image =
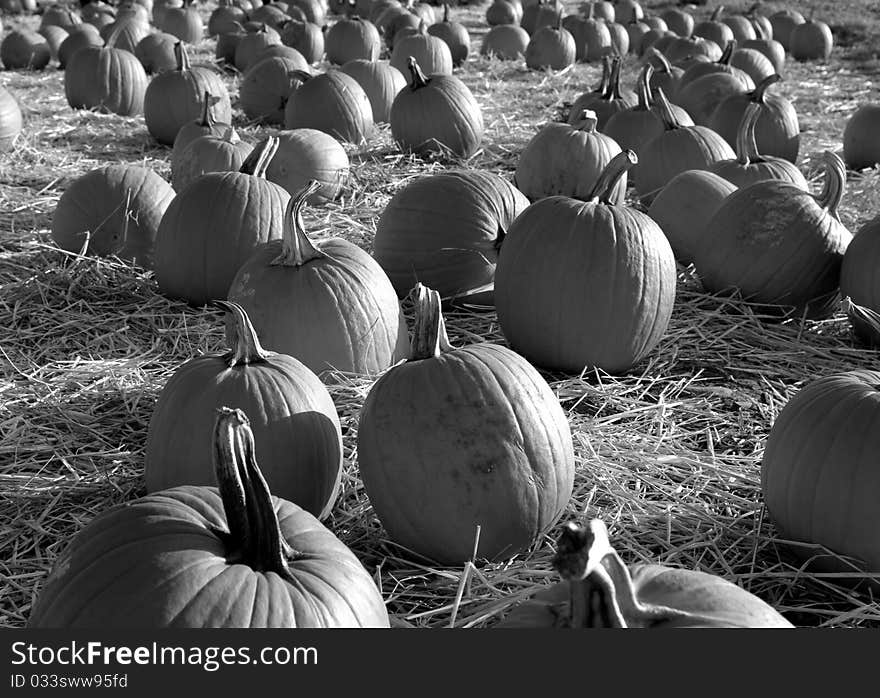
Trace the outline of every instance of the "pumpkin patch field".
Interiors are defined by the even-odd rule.
[[[868,2],[716,2],[493,0],[446,6],[395,0],[121,0],[111,3],[0,1],[0,628],[163,626],[457,628],[547,627],[880,627],[880,174],[880,9]]]

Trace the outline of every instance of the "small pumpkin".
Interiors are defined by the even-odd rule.
[[[331,63],[340,65],[356,59],[363,59],[371,61],[377,60],[381,51],[381,37],[377,27],[371,22],[358,16],[354,16],[337,21],[327,31],[325,37],[325,48],[327,60]]]
[[[844,128],[843,139],[843,157],[848,167],[854,170],[859,170],[874,166],[880,162],[880,104],[868,103],[859,106],[848,119]]]
[[[449,13],[449,3],[443,3],[444,11],[442,21],[429,26],[427,30],[430,35],[442,39],[449,47],[454,67],[462,66],[470,51],[470,36],[465,26],[459,22],[451,21]]]
[[[845,253],[841,267],[840,288],[844,301],[844,306],[855,335],[861,340],[874,347],[880,347],[880,274],[878,274],[880,255],[880,219],[873,218],[861,226],[855,234]]]
[[[332,69],[315,77],[299,70],[294,74],[303,83],[289,95],[284,111],[284,127],[289,130],[307,128],[323,131],[343,142],[361,144],[373,136],[375,131],[370,100],[358,81],[340,70]]]
[[[247,20],[247,16],[244,10],[236,6],[229,0],[219,0],[218,6],[212,10],[207,23],[207,35],[210,37],[216,37],[233,29],[235,24],[240,24]]]
[[[183,0],[183,6],[178,8],[169,8],[165,13],[160,26],[163,31],[176,37],[182,42],[190,44],[198,44],[204,36],[205,28],[200,13],[192,0]]]
[[[493,0],[486,10],[486,22],[491,27],[507,25],[518,25],[521,19],[521,15],[516,6],[507,0]]]
[[[586,16],[570,15],[562,20],[563,27],[571,33],[575,46],[575,59],[580,62],[593,62],[600,61],[611,52],[612,42],[611,32],[606,21],[593,16],[593,7],[591,4]]]
[[[659,16],[666,22],[668,29],[672,31],[682,38],[687,38],[692,35],[695,24],[695,20],[693,14],[684,9],[672,8],[666,8]]]
[[[10,31],[0,42],[0,60],[7,70],[42,70],[48,65],[51,59],[51,52],[48,43],[44,37],[38,33],[25,28]]]
[[[544,26],[557,26],[563,14],[563,7],[559,0],[537,0],[524,6],[520,25],[531,35]]]
[[[795,27],[806,21],[802,14],[795,10],[791,9],[780,10],[773,14],[768,18],[772,28],[772,36],[775,40],[779,41],[785,50],[790,51],[791,47],[790,41],[792,33]]]
[[[481,55],[496,58],[500,60],[516,60],[524,56],[530,39],[529,33],[519,26],[503,24],[492,27],[485,35],[481,47]]]
[[[59,47],[58,52],[58,60],[59,68],[64,69],[74,53],[82,48],[89,46],[100,47],[104,46],[104,41],[96,30],[94,31],[76,31],[71,33],[67,36]]]
[[[429,76],[444,75],[451,75],[453,71],[453,59],[449,45],[440,38],[429,34],[427,30],[428,26],[423,20],[415,33],[395,41],[389,63],[403,74],[408,71],[409,60],[414,58],[422,70]]]
[[[138,43],[150,33],[150,28],[148,23],[141,20],[123,16],[116,19],[113,23],[104,26],[99,30],[102,37],[107,42],[112,34],[116,34],[115,48],[133,53]]]
[[[834,39],[830,27],[824,22],[813,18],[815,7],[805,22],[796,25],[792,28],[789,39],[791,55],[798,61],[821,60],[827,60],[831,55],[834,44]]]
[[[191,181],[208,172],[225,172],[238,171],[254,148],[251,144],[242,140],[232,126],[227,126],[223,136],[218,136],[210,133],[202,135],[189,142],[180,154],[172,173],[172,185],[176,192],[181,192]]]
[[[266,170],[266,179],[283,187],[292,196],[301,190],[312,180],[317,180],[321,187],[308,196],[309,204],[317,204],[338,198],[348,180],[350,169],[350,162],[344,147],[335,139],[324,132],[306,128],[279,131],[276,135],[278,147]]]
[[[758,35],[756,39],[743,42],[742,47],[757,50],[767,57],[773,65],[775,73],[782,73],[785,63],[786,54],[785,49],[780,42],[772,38],[772,28],[768,29],[764,28],[762,24],[755,24]]]
[[[621,61],[619,57],[613,57],[603,62],[603,79],[595,90],[581,94],[574,101],[570,109],[567,122],[572,125],[577,122],[584,109],[588,109],[595,112],[597,116],[597,129],[603,132],[606,123],[613,114],[635,106],[638,101],[637,94],[631,90],[620,88],[620,75]]]
[[[148,75],[159,73],[168,70],[174,70],[177,66],[177,60],[175,54],[175,45],[178,39],[173,35],[162,32],[155,32],[144,37],[135,48],[134,55],[139,59]]]
[[[399,92],[406,87],[407,82],[402,73],[385,61],[369,61],[365,59],[357,59],[346,63],[341,67],[341,71],[356,79],[367,95],[371,105],[374,123],[388,123],[393,102]]]
[[[218,122],[213,118],[212,110],[219,100],[206,90],[203,96],[202,109],[200,117],[182,126],[175,137],[171,155],[171,162],[172,178],[178,166],[180,157],[185,148],[195,139],[204,135],[221,136],[231,124]]]
[[[574,36],[561,25],[557,26],[544,26],[534,32],[531,37],[525,53],[526,64],[528,68],[535,70],[562,70],[573,64],[576,56],[576,46]]]
[[[241,73],[246,72],[256,61],[259,54],[267,47],[281,44],[280,32],[262,22],[255,31],[246,32],[237,42],[234,52],[234,66]]]
[[[287,500],[272,497],[256,458],[258,447],[245,412],[226,408],[216,416],[212,444],[217,487],[182,486],[124,503],[105,511],[78,533],[56,562],[27,621],[30,628],[146,629],[151,628],[231,628],[390,627],[384,601],[371,576],[352,552],[311,514]]]
[[[357,444],[360,473],[371,505],[391,539],[412,553],[444,565],[460,565],[473,558],[504,560],[532,545],[560,516],[571,496],[574,477],[574,454],[570,428],[558,400],[541,375],[521,357],[506,347],[486,342],[454,349],[447,339],[438,294],[419,284],[415,290],[415,322],[410,359],[390,369],[373,384],[360,412]]]
[[[304,58],[309,65],[322,61],[325,53],[325,40],[323,31],[319,26],[310,22],[302,22],[291,20],[281,26],[281,39],[283,44],[297,50]]]
[[[720,47],[724,47],[735,38],[732,30],[728,25],[721,21],[721,15],[724,10],[723,6],[719,5],[715,9],[710,17],[706,20],[696,23],[693,32],[693,36],[712,41]]]
[[[282,57],[264,57],[252,65],[242,77],[239,90],[239,100],[241,107],[248,119],[279,126],[284,124],[286,106],[291,96],[303,83],[303,73],[308,74],[308,64],[300,54],[299,59]]]

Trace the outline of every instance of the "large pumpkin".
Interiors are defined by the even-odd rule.
[[[399,297],[405,297],[420,280],[441,294],[441,298],[492,304],[495,266],[506,231],[513,221],[528,206],[529,201],[518,189],[496,174],[474,170],[445,171],[415,178],[395,193],[380,216],[373,242],[373,255],[388,275]]]
[[[573,491],[574,457],[570,426],[556,397],[540,374],[518,355],[500,344],[480,343],[456,349],[450,346],[445,332],[438,294],[420,285],[415,288],[416,315],[411,359],[389,370],[374,383],[360,413],[357,444],[360,474],[372,507],[392,540],[413,553],[445,565],[461,565],[474,556],[494,560],[506,559],[527,548],[560,517]]]
[[[684,628],[793,628],[792,624],[763,600],[726,579],[700,571],[643,563],[627,566],[609,542],[607,528],[601,520],[594,519],[585,526],[569,523],[559,535],[553,566],[564,580],[538,593],[515,608],[496,628],[557,628],[580,629],[603,628],[644,628],[659,629]]]
[[[269,138],[253,150],[238,172],[215,172],[204,174],[193,181],[173,199],[163,217],[156,237],[155,258],[155,276],[160,292],[167,296],[182,299],[196,306],[226,297],[231,283],[240,266],[249,258],[258,245],[272,239],[280,239],[283,226],[283,213],[290,195],[281,187],[265,179],[265,169],[278,147],[277,139]]]
[[[481,144],[484,130],[482,111],[468,87],[457,77],[450,75],[425,76],[414,59],[409,59],[410,84],[399,92],[392,105],[390,117],[392,136],[401,148],[421,155],[446,152],[458,157],[467,158],[473,155]]]
[[[360,144],[372,137],[375,131],[372,106],[364,90],[354,78],[339,70],[331,70],[315,77],[297,70],[296,75],[303,83],[289,95],[284,114],[284,125],[287,130],[307,128],[322,131],[343,142]]]
[[[174,189],[154,171],[138,165],[110,165],[86,173],[74,181],[63,193],[53,215],[51,235],[60,248],[72,252],[84,251],[98,255],[115,255],[135,262],[148,269],[153,267],[155,240],[164,214],[174,197]]]
[[[282,239],[262,245],[241,267],[231,284],[228,298],[246,309],[265,347],[296,357],[317,374],[329,369],[358,374],[376,374],[408,356],[409,346],[406,324],[393,287],[382,269],[370,255],[354,244],[338,237],[313,242],[305,232],[301,212],[306,200],[322,186],[314,180],[291,198],[285,213]]]
[[[816,196],[791,183],[779,181],[763,181],[738,190],[728,197],[707,224],[708,232],[694,251],[694,263],[706,289],[713,293],[738,290],[744,299],[763,306],[773,306],[767,312],[804,314],[816,318],[826,316],[834,310],[838,292],[841,262],[852,236],[838,218],[837,210],[845,188],[846,174],[842,160],[828,151],[825,155],[826,178],[823,192]]]
[[[29,628],[147,629],[152,628],[199,628],[390,627],[384,602],[372,578],[352,552],[311,514],[287,500],[272,497],[254,455],[262,452],[262,442],[255,443],[246,415],[240,410],[223,409],[217,418],[212,441],[204,447],[213,451],[218,487],[182,486],[123,503],[100,514],[74,537],[55,565],[28,619]]]
[[[151,493],[180,485],[214,485],[214,474],[211,462],[213,415],[221,406],[234,406],[252,415],[251,426],[260,445],[262,471],[271,489],[319,518],[328,516],[338,495],[342,470],[342,446],[340,422],[331,396],[319,379],[303,362],[287,353],[264,350],[260,335],[254,328],[246,309],[234,302],[217,301],[228,315],[229,350],[223,353],[202,355],[189,360],[177,369],[162,389],[150,420],[145,448],[144,469],[147,491]]]
[[[505,240],[496,269],[495,299],[500,327],[512,347],[535,364],[550,369],[578,373],[589,367],[613,373],[623,373],[651,351],[666,331],[675,298],[676,268],[672,248],[658,225],[645,214],[627,206],[613,204],[611,199],[621,175],[638,160],[632,151],[624,151],[611,160],[585,202],[565,197],[550,197],[535,202],[514,221]]]
[[[819,378],[809,383],[793,396],[775,420],[768,436],[761,467],[761,487],[768,512],[785,539],[809,545],[792,547],[792,551],[813,559],[818,567],[859,576],[862,571],[880,575],[880,511],[876,505],[880,490],[880,470],[876,457],[880,442],[880,371],[855,370]],[[828,554],[826,550],[855,559],[846,564]]]

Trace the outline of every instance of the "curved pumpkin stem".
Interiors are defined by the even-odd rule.
[[[756,144],[755,128],[762,109],[761,103],[749,102],[744,112],[737,131],[736,144],[737,163],[747,167],[750,163],[763,161]]]
[[[412,290],[410,295],[414,297],[415,315],[414,332],[411,345],[411,356],[409,361],[415,361],[439,357],[440,354],[453,348],[448,339],[441,310],[441,300],[438,292],[419,283]]]
[[[595,133],[598,122],[598,119],[596,114],[593,110],[583,109],[580,117],[576,124],[573,126],[573,130],[586,132],[589,133]]]
[[[653,105],[656,109],[664,125],[665,130],[670,130],[677,129],[682,127],[675,114],[672,110],[669,102],[665,95],[664,91],[661,87],[657,87],[654,92],[655,100]]]
[[[447,23],[449,23],[450,19],[449,18],[449,4],[444,2],[443,7],[443,15],[442,22]]]
[[[199,126],[208,127],[213,126],[215,122],[210,108],[219,101],[219,98],[215,97],[207,90],[205,90],[203,100],[202,111],[200,120],[197,122]]]
[[[775,73],[768,76],[757,85],[755,89],[750,94],[750,101],[764,105],[765,103],[766,92],[769,87],[782,80],[782,76],[777,73]]]
[[[822,155],[826,173],[825,180],[822,192],[816,198],[818,203],[824,208],[835,218],[839,220],[838,209],[846,187],[846,167],[841,158],[831,151],[825,151]]]
[[[191,68],[190,61],[184,44],[180,41],[177,41],[174,47],[174,52],[177,65],[176,71],[180,72],[189,72]]]
[[[646,63],[641,72],[637,81],[638,111],[649,111],[652,104],[652,100],[650,90],[650,81],[654,71],[654,67],[650,63]]]
[[[267,169],[278,149],[280,142],[278,138],[274,136],[270,136],[256,146],[249,156],[245,160],[240,167],[239,172],[262,178],[265,178]]]
[[[639,161],[635,152],[631,150],[625,150],[616,155],[606,166],[598,178],[590,194],[587,198],[588,202],[610,205],[610,198],[621,177]]]
[[[718,21],[721,15],[724,10],[724,5],[719,5],[713,12],[709,20],[714,22]]]
[[[224,358],[228,367],[231,368],[264,362],[275,354],[263,348],[248,315],[242,306],[232,301],[218,300],[213,303],[231,315],[231,348]]]
[[[720,58],[718,59],[717,64],[726,66],[730,66],[733,55],[737,47],[737,41],[733,39],[727,42],[727,44],[724,49]]]
[[[412,91],[419,89],[428,85],[429,79],[424,74],[414,57],[410,56],[408,59],[408,67],[411,77],[411,82],[409,86]]]
[[[656,61],[659,65],[655,67],[657,71],[672,74],[672,66],[664,54],[653,46],[648,49],[650,55],[650,59]]]
[[[599,85],[593,90],[594,93],[598,93],[603,96],[607,94],[610,82],[611,68],[611,57],[607,55],[603,56],[603,69]]]
[[[621,95],[620,90],[620,75],[622,60],[616,56],[612,60],[611,72],[609,79],[609,86],[606,93],[609,100],[620,99]]]
[[[316,247],[305,232],[302,217],[302,211],[308,197],[320,189],[321,185],[317,180],[312,180],[291,198],[287,206],[283,224],[282,253],[276,258],[271,261],[270,265],[291,266],[298,267],[317,259],[324,258],[328,256]]]

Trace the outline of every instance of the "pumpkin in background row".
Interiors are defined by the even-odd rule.
[[[390,117],[392,136],[400,148],[422,155],[447,152],[464,159],[472,156],[481,145],[484,129],[482,111],[470,90],[459,78],[449,75],[424,76],[416,60],[410,57],[408,68],[411,80],[408,86],[401,90],[393,102]]]
[[[266,350],[245,309],[234,302],[216,301],[227,314],[228,352],[196,356],[180,366],[163,387],[151,417],[145,446],[144,469],[147,491],[151,493],[181,485],[214,485],[214,474],[211,461],[213,416],[217,409],[225,405],[240,408],[252,416],[251,426],[259,443],[263,475],[273,491],[319,518],[328,516],[338,495],[342,469],[342,447],[340,422],[331,396],[319,379],[304,363],[289,354]]]
[[[516,60],[525,55],[530,39],[529,34],[520,26],[502,24],[491,28],[484,36],[481,51],[482,56],[491,57],[501,60]]]
[[[601,520],[595,519],[584,526],[569,522],[559,536],[553,566],[564,580],[544,590],[513,609],[496,628],[560,628],[577,629],[606,628],[793,628],[792,624],[763,600],[724,578],[699,571],[644,563],[627,566],[610,543],[606,526]]]
[[[535,31],[531,37],[525,53],[527,67],[534,70],[561,70],[575,63],[576,47],[574,37],[561,24],[557,26],[545,26]]]
[[[197,44],[202,40],[204,33],[204,25],[198,10],[194,5],[193,0],[183,0],[182,6],[170,8],[165,12],[160,28],[165,32],[176,37],[181,41],[190,44]]]
[[[666,331],[675,298],[676,268],[673,252],[662,230],[651,218],[636,209],[611,203],[621,176],[638,160],[632,151],[623,151],[611,159],[585,202],[565,197],[549,197],[533,203],[513,222],[503,245],[496,272],[496,305],[500,327],[513,348],[538,366],[574,373],[595,367],[610,373],[625,372],[652,350]]]
[[[61,249],[77,253],[85,248],[88,253],[99,255],[116,255],[123,259],[133,261],[147,269],[153,268],[155,241],[161,221],[174,196],[174,191],[168,183],[152,170],[137,165],[111,165],[87,172],[69,185],[62,195],[53,215],[51,235],[54,241]]]
[[[372,106],[364,90],[356,80],[344,72],[335,69],[316,76],[296,70],[296,77],[303,82],[290,96],[285,107],[284,125],[287,130],[307,128],[322,131],[343,142],[359,145],[373,136],[375,129],[372,113]]]
[[[603,75],[600,84],[596,90],[579,95],[574,101],[570,109],[568,117],[568,123],[573,125],[579,121],[583,110],[587,109],[595,112],[597,117],[597,128],[600,132],[604,132],[605,125],[613,114],[630,108],[636,105],[638,100],[636,93],[631,90],[622,90],[620,86],[620,77],[621,61],[619,57],[615,57],[603,62]]]
[[[847,166],[854,170],[859,170],[877,165],[880,161],[880,104],[869,103],[860,105],[848,119],[845,126],[843,136],[843,156]]]
[[[831,30],[827,24],[821,21],[813,19],[813,12],[811,12],[810,17],[804,22],[795,26],[792,30],[790,36],[790,52],[797,61],[818,60],[826,60],[830,57],[833,47],[833,36]]]
[[[42,70],[48,65],[51,59],[51,52],[47,41],[39,33],[23,28],[12,31],[5,36],[0,43],[0,61],[7,70]]]
[[[865,572],[880,575],[880,511],[876,505],[880,491],[880,472],[876,457],[880,444],[880,371],[854,370],[813,380],[795,394],[780,412],[769,433],[761,466],[761,487],[768,512],[784,538],[804,545],[790,546],[800,558],[812,558],[815,569],[847,573],[858,578]],[[845,564],[829,552],[855,559]]]
[[[214,119],[212,111],[219,99],[206,91],[203,96],[201,113],[198,118],[181,126],[176,135],[172,146],[171,161],[172,178],[178,166],[181,155],[188,145],[194,140],[204,135],[221,136],[232,124],[218,122]]]
[[[176,192],[181,192],[191,182],[203,174],[210,172],[225,172],[238,171],[253,149],[252,145],[242,140],[232,126],[228,126],[223,135],[205,134],[194,139],[181,151],[172,174],[172,186]]]
[[[428,76],[451,75],[453,71],[453,60],[449,46],[443,40],[428,33],[426,23],[422,20],[416,33],[395,41],[393,50],[390,57],[390,64],[404,74],[408,71],[409,60],[414,59]]]
[[[304,82],[302,75],[308,73],[308,65],[303,57],[301,60],[276,56],[262,58],[254,63],[242,77],[239,89],[239,101],[242,109],[249,120],[280,126],[284,123],[286,106],[290,97]]]
[[[779,181],[758,182],[735,192],[727,198],[706,226],[711,233],[703,237],[694,254],[694,263],[705,288],[712,293],[737,290],[746,301],[773,307],[767,312],[803,314],[811,318],[822,318],[833,312],[838,291],[842,259],[852,235],[839,220],[837,210],[845,189],[846,174],[843,162],[834,153],[826,152],[824,158],[826,173],[824,189],[817,197],[790,183]]]
[[[439,293],[444,300],[456,299],[462,302],[492,305],[496,261],[508,227],[529,204],[528,200],[515,186],[496,174],[475,170],[459,170],[415,177],[395,193],[380,216],[373,242],[373,254],[390,279],[399,297],[405,297],[418,282],[428,285]]]
[[[326,133],[312,129],[302,128],[277,132],[278,147],[266,170],[266,179],[282,187],[292,196],[300,191],[312,180],[320,181],[321,187],[309,196],[308,203],[313,204],[334,200],[339,197],[348,179],[350,168],[350,162],[344,147],[335,139]]]
[[[148,75],[159,73],[168,70],[176,69],[177,63],[175,52],[175,46],[178,40],[175,36],[162,32],[155,32],[144,37],[135,48],[134,54],[139,59]]]
[[[521,357],[506,347],[486,342],[453,349],[448,342],[437,293],[419,284],[415,291],[415,322],[411,359],[390,369],[373,384],[360,413],[357,444],[360,473],[371,505],[392,540],[413,553],[445,565],[460,565],[474,557],[497,561],[508,558],[526,549],[557,520],[571,498],[574,476],[574,455],[571,433],[564,411],[544,378]]]
[[[229,300],[240,304],[248,313],[263,343],[267,348],[294,356],[317,374],[329,369],[358,374],[377,374],[408,356],[409,340],[405,321],[393,287],[382,269],[370,255],[354,244],[337,237],[313,242],[305,232],[301,212],[307,198],[320,188],[320,183],[314,180],[292,196],[285,212],[282,239],[263,244],[240,268],[230,287]]]
[[[17,101],[13,94],[0,84],[0,152],[11,150],[17,138],[22,130],[22,114]]]
[[[320,27],[310,22],[303,22],[291,20],[281,26],[281,39],[283,44],[296,50],[301,54],[309,65],[322,61],[325,51],[324,33]]]
[[[448,3],[443,4],[444,11],[442,21],[431,25],[427,29],[428,33],[433,36],[442,39],[449,47],[454,67],[459,67],[465,62],[470,50],[470,36],[465,26],[461,23],[450,20]]]
[[[92,27],[93,31],[84,30],[80,30],[72,32],[67,36],[59,47],[57,57],[59,68],[64,69],[72,56],[81,48],[89,46],[102,47],[104,42],[97,30],[89,24],[85,24],[81,27]]]
[[[266,24],[262,24],[254,31],[249,31],[244,34],[237,43],[234,50],[234,64],[239,73],[245,73],[256,60],[259,54],[268,47],[281,44],[280,33]]]
[[[158,492],[104,511],[78,533],[58,559],[28,619],[29,628],[85,628],[98,629],[199,628],[390,627],[381,593],[356,556],[311,514],[285,499],[272,497],[258,465],[256,453],[263,453],[262,442],[256,442],[247,417],[241,410],[223,409],[216,418],[212,439],[204,448],[213,453],[217,487],[184,486]]]
[[[138,43],[150,34],[150,28],[148,23],[137,19],[122,17],[111,23],[106,25],[100,29],[100,35],[106,42],[114,32],[117,36],[115,44],[116,48],[133,53]]]
[[[155,253],[155,276],[160,292],[169,297],[182,299],[196,306],[227,297],[230,284],[241,265],[249,258],[258,245],[273,239],[280,239],[283,228],[283,214],[290,196],[283,188],[265,179],[265,171],[278,146],[278,139],[270,137],[254,149],[238,172],[214,172],[201,175],[175,197],[162,218],[156,238]]]
[[[331,63],[340,65],[356,59],[363,59],[371,61],[377,60],[381,51],[381,37],[379,31],[373,23],[360,17],[350,17],[338,21],[327,30],[325,37],[325,48],[327,60]]]
[[[392,104],[397,95],[406,85],[406,80],[402,73],[385,61],[370,61],[363,59],[356,59],[343,64],[340,70],[356,80],[366,93],[371,105],[374,123],[385,123],[389,121]]]
[[[880,346],[880,218],[875,217],[861,226],[855,234],[845,253],[841,267],[840,288],[844,301],[844,306],[855,334],[863,341],[875,347]]]
[[[67,30],[57,25],[51,25],[39,28],[38,32],[46,41],[50,50],[50,62],[57,59],[60,46],[63,41],[69,34]],[[2,26],[0,26],[0,32],[2,32]]]

